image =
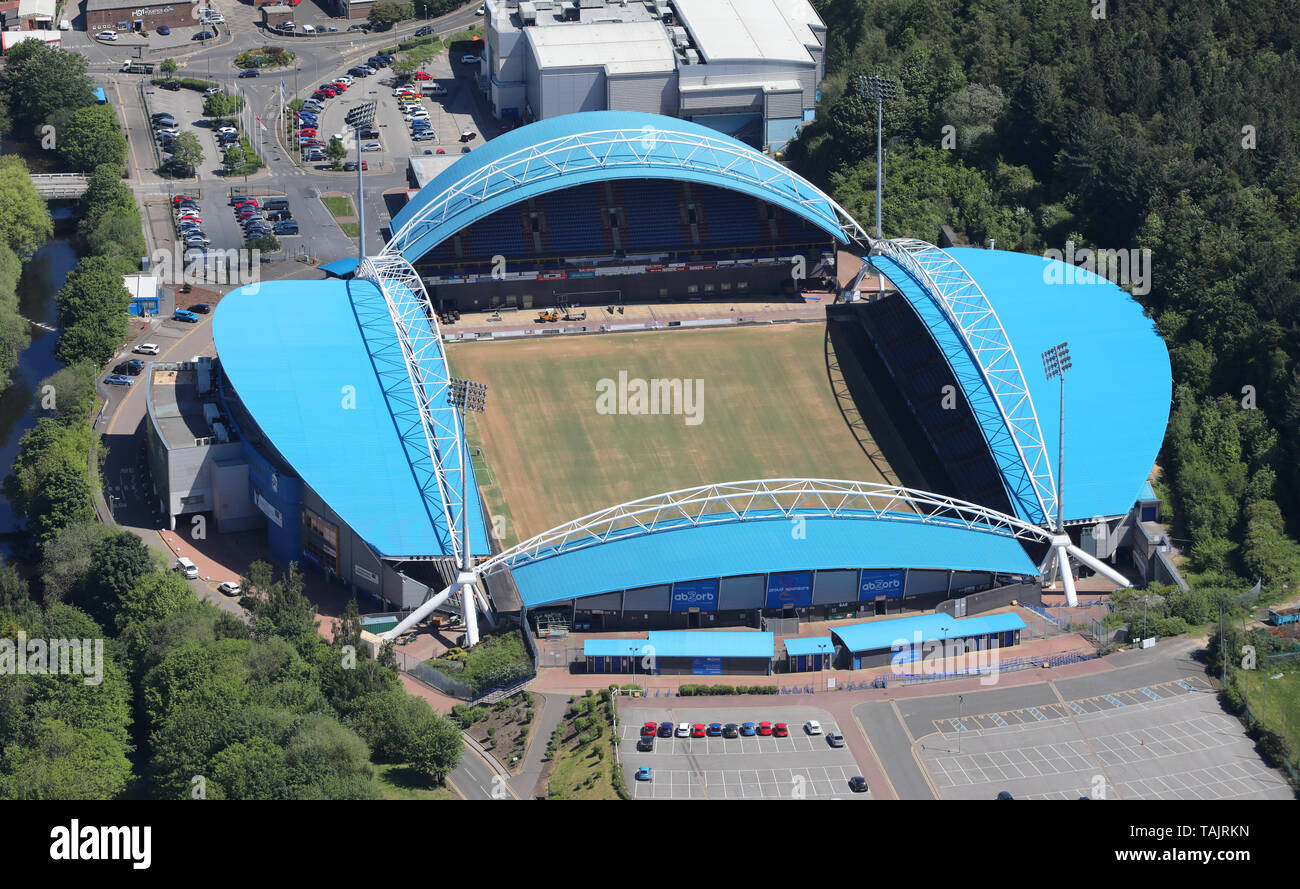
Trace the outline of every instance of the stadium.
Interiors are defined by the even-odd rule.
[[[1172,375],[1164,343],[1128,293],[1097,276],[1046,274],[1054,260],[993,250],[937,247],[917,240],[873,239],[835,202],[782,165],[729,137],[683,120],[629,112],[593,112],[548,119],[507,133],[464,156],[417,193],[393,219],[390,241],[380,255],[337,264],[325,280],[272,282],[233,290],[213,318],[216,361],[177,366],[170,394],[151,381],[150,412],[156,479],[163,463],[170,515],[210,511],[219,529],[266,528],[271,552],[410,613],[386,636],[396,635],[437,609],[464,609],[472,643],[476,619],[554,620],[589,631],[753,627],[773,618],[830,619],[928,609],[978,592],[970,611],[1035,598],[1056,557],[1077,566],[1062,578],[1073,599],[1072,573],[1100,573],[1122,586],[1147,569],[1134,537],[1155,501],[1147,483],[1168,419]],[[585,303],[733,300],[739,293],[798,302],[800,285],[812,276],[840,280],[840,257],[860,257],[892,286],[862,295],[852,279],[815,323],[746,325],[638,333],[603,331],[449,344],[438,310]],[[595,406],[599,385],[620,376],[704,381],[702,422],[644,412],[601,413]],[[468,429],[449,399],[457,377],[487,384],[488,403]],[[206,444],[227,449],[188,473],[175,470],[205,424],[221,424]],[[1044,375],[1039,356],[1069,341],[1069,383]],[[188,426],[169,435],[163,415],[168,405]],[[1060,449],[1070,470],[1061,483]]]

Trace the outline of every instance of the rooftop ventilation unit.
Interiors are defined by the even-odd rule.
[[[701,62],[697,50],[688,48],[684,52],[684,60],[687,65],[697,65]]]
[[[522,26],[536,25],[537,16],[537,7],[531,2],[525,0],[519,4],[519,14]]]
[[[220,418],[220,410],[216,404],[208,403],[203,405],[204,418],[207,425],[211,428]]]
[[[229,435],[225,425],[221,422],[213,423],[213,432],[217,441],[221,443],[225,443],[229,441]]]

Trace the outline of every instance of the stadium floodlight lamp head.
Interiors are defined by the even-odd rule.
[[[371,125],[374,121],[377,109],[377,101],[368,101],[352,109],[346,114],[345,120],[349,127],[357,129]]]
[[[466,379],[452,378],[449,382],[449,403],[463,412],[470,411],[482,413],[485,409],[488,385]]]
[[[1065,374],[1072,366],[1068,342],[1064,342],[1042,352],[1045,377],[1049,380]]]
[[[859,94],[865,99],[875,99],[878,107],[876,191],[876,225],[875,234],[877,239],[883,239],[881,216],[884,171],[883,166],[882,134],[883,122],[883,104],[887,101],[891,102],[897,100],[897,83],[891,78],[875,75],[859,75]]]

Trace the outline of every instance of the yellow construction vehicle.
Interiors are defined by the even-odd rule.
[[[557,309],[552,308],[541,311],[537,318],[537,322],[554,322],[559,320],[560,315]]]

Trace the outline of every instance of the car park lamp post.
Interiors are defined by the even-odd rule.
[[[465,418],[467,412],[483,413],[486,405],[487,385],[482,383],[460,378],[450,378],[448,401],[458,413],[460,432],[460,464],[462,488],[462,524],[463,536],[461,569],[457,581],[462,601],[462,607],[466,629],[466,647],[471,648],[477,644],[478,636],[475,585],[470,544],[468,487],[469,465],[469,453],[466,445]],[[448,529],[454,534],[456,529]]]

